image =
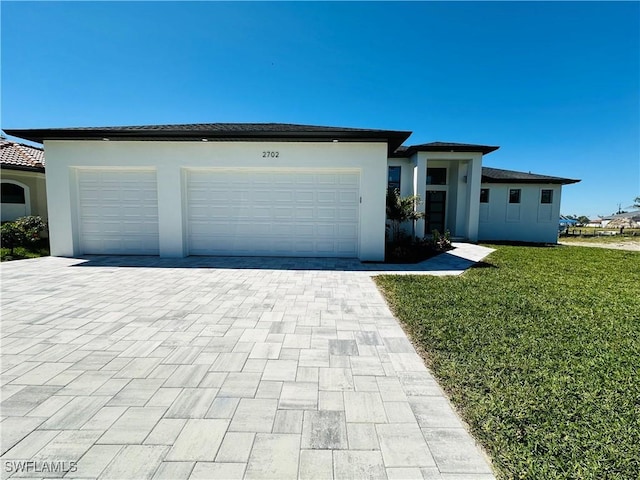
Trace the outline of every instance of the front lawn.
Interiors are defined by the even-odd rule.
[[[499,246],[482,264],[459,277],[381,276],[376,279],[395,313],[417,345],[422,348],[428,364],[450,396],[476,437],[486,447],[499,478],[553,479],[640,479],[640,253],[579,247],[525,247]]]
[[[562,236],[559,240],[563,243],[587,244],[592,243],[640,243],[640,234],[634,236],[608,235],[592,236]]]

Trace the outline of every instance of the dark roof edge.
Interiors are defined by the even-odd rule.
[[[130,128],[112,128],[42,129],[4,129],[7,134],[28,140],[41,143],[45,140],[101,140],[105,138],[112,140],[124,140],[189,141],[206,139],[212,141],[237,140],[250,140],[254,139],[269,140],[315,141],[320,140],[330,141],[334,140],[380,142],[385,142],[389,144],[389,150],[393,151],[397,148],[412,134],[408,131],[372,130],[329,130],[305,131],[303,127],[299,130],[275,131],[242,131],[222,130],[199,131],[176,128],[171,128],[159,130],[149,130]]]
[[[33,167],[21,165],[9,164],[5,163],[1,163],[0,168],[8,170],[24,171],[29,172],[45,173],[45,167]]]
[[[437,145],[423,144],[421,145],[417,145],[409,146],[402,150],[395,151],[392,156],[398,158],[404,158],[409,157],[415,153],[420,152],[458,152],[481,153],[485,155],[499,149],[499,146],[477,145],[466,145],[462,144],[458,145]]]
[[[582,180],[536,174],[529,172],[523,172],[483,166],[482,171],[481,183],[496,184],[557,184],[564,185],[577,183]]]
[[[576,179],[554,178],[551,177],[543,179],[494,179],[483,175],[482,178],[481,183],[492,184],[556,184],[565,185],[577,183],[581,181],[580,179]]]

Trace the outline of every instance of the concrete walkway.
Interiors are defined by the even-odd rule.
[[[394,267],[343,260],[251,258],[190,258],[174,260],[145,257],[42,258],[2,264],[1,436],[3,477],[132,479],[149,478],[285,478],[357,479],[362,478],[493,479],[490,467],[401,329],[370,277],[375,273],[458,274],[491,251],[482,247],[460,244],[456,250],[415,266]]]

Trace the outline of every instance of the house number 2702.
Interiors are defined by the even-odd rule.
[[[262,153],[262,157],[265,158],[278,158],[279,156],[279,152],[277,151],[263,151]]]

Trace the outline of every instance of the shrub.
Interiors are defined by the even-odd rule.
[[[449,230],[446,230],[444,234],[440,234],[440,233],[436,228],[432,232],[432,237],[430,240],[431,245],[433,249],[439,252],[447,251],[453,249]]]
[[[8,222],[3,224],[0,228],[0,240],[2,247],[10,249],[10,255],[14,255],[14,250],[15,248],[24,244],[24,235],[22,231],[15,222]]]
[[[0,241],[3,247],[10,249],[10,254],[13,255],[15,247],[26,247],[41,240],[40,233],[46,230],[47,226],[40,216],[28,216],[21,217],[11,222],[7,222],[2,225],[0,229]]]
[[[415,210],[416,205],[420,204],[420,196],[412,195],[405,197],[401,197],[398,189],[390,189],[387,191],[386,204],[386,217],[391,223],[390,227],[391,235],[391,242],[394,244],[401,242],[403,235],[401,228],[402,224],[409,222],[414,222],[419,219],[424,217],[424,213]]]

